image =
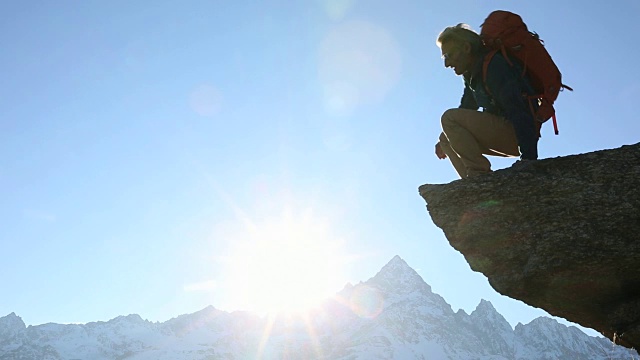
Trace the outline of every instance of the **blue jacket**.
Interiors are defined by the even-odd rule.
[[[510,65],[500,53],[496,53],[492,58],[488,66],[486,82],[490,94],[487,93],[482,77],[482,68],[484,60],[484,54],[478,59],[472,69],[463,75],[465,86],[464,91],[459,108],[478,110],[481,106],[484,111],[503,117],[511,121],[514,127],[522,159],[537,160],[537,144],[539,133],[534,120],[529,103],[523,94],[534,94],[533,90],[527,78],[521,76],[521,68],[515,61],[514,66]]]

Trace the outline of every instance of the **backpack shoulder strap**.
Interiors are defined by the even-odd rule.
[[[503,47],[489,51],[485,56],[483,62],[482,71],[482,75],[483,83],[487,92],[490,96],[493,96],[490,91],[487,84],[487,77],[488,69],[489,65],[495,54],[501,50],[504,58],[509,65],[513,67],[513,64],[507,55],[504,46]]]
[[[497,52],[499,50],[495,49],[485,55],[484,58],[482,68],[482,78],[485,89],[488,95],[493,96],[487,84],[487,75],[489,64],[493,57]]]

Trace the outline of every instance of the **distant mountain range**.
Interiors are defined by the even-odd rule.
[[[631,360],[640,358],[636,351],[614,345],[606,338],[590,337],[575,327],[567,327],[550,318],[540,317],[525,325],[519,324],[514,328],[484,299],[470,315],[462,311],[454,312],[442,297],[432,292],[430,286],[397,255],[372,278],[355,286],[349,285],[319,308],[306,316],[285,316],[266,318],[245,312],[224,312],[210,306],[198,312],[180,316],[162,323],[151,323],[136,315],[121,316],[106,322],[94,322],[82,325],[47,324],[27,327],[19,316],[13,313],[0,318],[0,359],[41,360],[75,359],[92,360],[149,360],[280,359],[480,359],[484,360],[547,359]]]

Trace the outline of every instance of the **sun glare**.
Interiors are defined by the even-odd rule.
[[[247,310],[265,314],[301,312],[307,311],[337,292],[344,283],[341,269],[343,257],[339,241],[330,235],[328,222],[314,216],[311,210],[300,213],[286,211],[276,216],[270,216],[259,222],[251,222],[246,225],[241,239],[236,239],[231,253],[228,259],[229,273],[227,279],[231,281],[231,289],[234,304]]]

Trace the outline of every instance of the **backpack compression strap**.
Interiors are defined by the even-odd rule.
[[[487,84],[487,76],[489,64],[493,57],[500,49],[495,49],[486,54],[483,63],[482,73],[483,79],[483,83],[486,91],[489,96],[493,97],[493,96]],[[544,97],[544,94],[538,95],[533,95],[527,96],[523,94],[527,99],[530,106],[530,110],[535,123],[536,123],[538,130],[538,136],[541,136],[540,130],[542,123],[536,120],[536,113],[533,107],[532,101]],[[555,113],[555,111],[552,115],[555,135],[559,134]],[[503,56],[510,66],[514,66],[513,65],[506,53],[504,46],[501,47]],[[522,76],[524,76],[527,68],[523,68],[523,72]],[[562,85],[572,91],[572,89],[565,85]]]

